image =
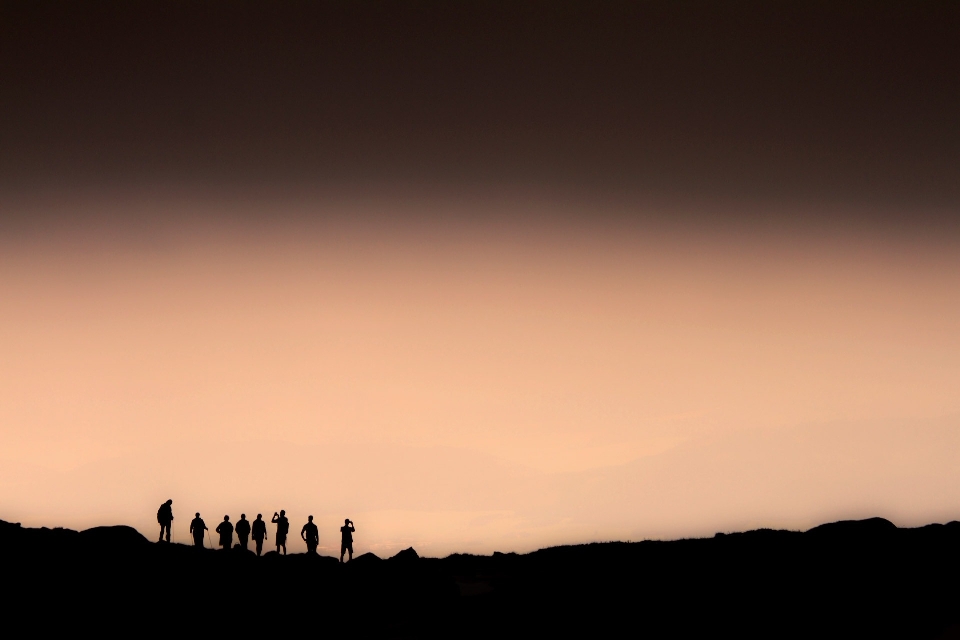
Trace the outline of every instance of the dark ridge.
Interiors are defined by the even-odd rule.
[[[270,552],[260,558],[242,549],[219,551],[148,541],[131,527],[99,527],[80,532],[59,528],[34,529],[0,521],[1,568],[4,610],[49,632],[128,632],[132,628],[161,628],[170,633],[253,633],[259,631],[343,633],[356,637],[527,637],[611,634],[654,637],[948,638],[960,630],[960,522],[902,529],[881,518],[830,523],[802,532],[764,529],[683,540],[597,543],[547,548],[531,553],[457,554],[441,559],[423,558],[411,547],[385,561],[369,552],[342,566],[335,557]]]
[[[820,536],[826,535],[836,538],[845,538],[856,540],[870,537],[891,535],[897,528],[894,524],[883,518],[877,517],[858,521],[854,520],[841,521],[819,525],[807,531],[807,535]]]

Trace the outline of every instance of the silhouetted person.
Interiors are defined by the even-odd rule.
[[[251,527],[249,521],[246,520],[245,514],[241,514],[240,519],[235,526],[235,530],[240,544],[245,551],[248,547],[248,538],[251,531]]]
[[[316,553],[319,542],[319,534],[317,526],[313,522],[313,517],[311,514],[308,518],[308,522],[303,527],[301,531],[301,537],[306,543],[309,553]]]
[[[252,536],[255,542],[257,555],[260,556],[262,552],[263,542],[267,535],[265,523],[262,519],[262,514],[258,514],[255,520],[252,524]]]
[[[349,552],[349,560],[352,560],[353,550],[353,534],[355,531],[355,527],[351,520],[345,518],[345,525],[340,528],[342,540],[341,545],[340,562],[343,563],[344,553]]]
[[[283,551],[283,555],[286,555],[286,538],[289,528],[289,524],[288,520],[285,516],[285,511],[281,509],[279,515],[275,512],[271,521],[273,523],[277,523],[276,540],[278,554],[282,546]]]
[[[162,541],[164,538],[164,533],[166,533],[166,542],[170,543],[171,533],[171,525],[174,518],[172,511],[172,498],[161,505],[157,513],[157,519],[160,526],[160,536],[158,541]]]
[[[220,544],[223,549],[230,549],[232,544],[234,528],[229,520],[229,516],[225,514],[223,522],[221,522],[215,530],[220,536]]]
[[[191,521],[190,528],[190,532],[193,536],[195,547],[204,547],[204,532],[208,529],[201,517],[199,512],[197,512],[194,519]]]

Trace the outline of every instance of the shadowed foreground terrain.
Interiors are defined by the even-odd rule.
[[[737,637],[953,637],[960,618],[960,521],[902,530],[884,519],[825,524],[805,532],[762,530],[671,542],[607,543],[550,548],[527,554],[455,555],[442,559],[419,558],[412,549],[384,561],[368,553],[343,566],[331,557],[269,553],[258,559],[252,552],[200,550],[177,544],[154,544],[130,527],[100,527],[80,532],[63,529],[31,529],[0,521],[4,618],[26,620],[45,630],[140,632],[151,629],[175,635],[194,632],[242,633],[273,628],[282,633],[344,633],[393,637],[563,635],[617,631],[631,636],[678,637],[720,633]]]

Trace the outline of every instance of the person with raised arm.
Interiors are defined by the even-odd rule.
[[[283,555],[286,555],[286,537],[289,530],[289,522],[285,515],[285,511],[281,510],[278,515],[275,511],[271,522],[277,524],[276,539],[277,551],[279,554],[281,546],[283,550]]]
[[[349,552],[349,560],[352,561],[353,551],[353,534],[355,531],[355,527],[353,523],[350,519],[345,519],[345,525],[340,528],[342,541],[341,546],[340,561],[342,564],[345,552]]]

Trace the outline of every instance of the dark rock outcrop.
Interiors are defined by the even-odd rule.
[[[356,566],[362,566],[368,564],[374,564],[378,563],[382,561],[382,559],[373,553],[368,552],[358,556],[349,562]]]
[[[806,535],[825,537],[836,539],[864,540],[894,535],[898,528],[891,522],[883,518],[876,517],[863,520],[848,520],[822,524],[807,531]]]
[[[404,563],[416,562],[420,557],[414,549],[410,547],[399,552],[389,559],[390,561]]]

